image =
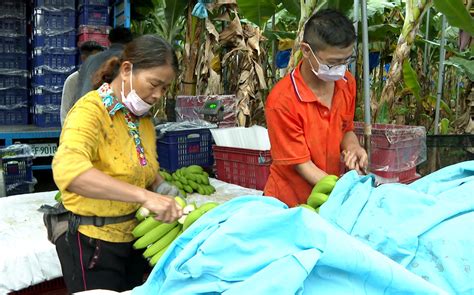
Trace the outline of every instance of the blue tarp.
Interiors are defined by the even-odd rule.
[[[319,215],[303,208],[288,209],[284,203],[272,198],[249,196],[234,199],[212,210],[201,218],[172,244],[155,267],[145,284],[133,290],[133,294],[270,294],[430,294],[459,293],[470,294],[474,291],[472,269],[474,258],[474,236],[471,228],[474,223],[474,161],[448,167],[430,175],[408,186],[399,184],[386,184],[374,189],[372,176],[360,177],[354,172],[347,173],[338,183],[328,201],[322,207]]]

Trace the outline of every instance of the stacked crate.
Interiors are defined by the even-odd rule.
[[[75,0],[35,0],[33,11],[32,26],[33,35],[32,42],[32,109],[33,123],[40,127],[55,127],[60,126],[60,108],[62,91],[63,85],[66,79],[76,68],[76,19]]]
[[[105,47],[109,47],[110,43],[108,39],[108,34],[110,29],[109,24],[109,0],[78,0],[78,46],[81,46],[82,43],[86,41],[95,41]]]
[[[17,0],[1,0],[0,3],[0,125],[24,125],[28,123],[28,106],[27,77],[28,73],[27,68],[27,62],[26,13],[26,2]]]

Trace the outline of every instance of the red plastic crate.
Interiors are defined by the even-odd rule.
[[[95,33],[83,33],[78,36],[78,47],[80,47],[84,42],[89,41],[94,41],[104,47],[108,47],[110,46],[110,42],[107,34]]]
[[[369,170],[375,174],[385,178],[394,179],[401,183],[416,178],[416,166],[426,160],[426,131],[424,127],[420,126],[411,126],[388,124],[372,124],[371,149],[371,166]],[[364,124],[361,122],[355,122],[355,132],[362,146],[364,146]]]
[[[248,188],[263,190],[264,188],[270,173],[271,157],[269,150],[265,151],[247,149],[218,146],[214,145],[213,147],[215,163],[217,171],[217,178],[222,181],[242,186]]]
[[[64,281],[62,277],[51,280],[43,282],[29,287],[21,290],[9,293],[9,295],[36,295],[40,294],[57,295],[64,295],[68,294]]]

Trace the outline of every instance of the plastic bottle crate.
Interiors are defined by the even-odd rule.
[[[0,11],[2,15],[6,15],[21,18],[25,18],[26,16],[26,1],[12,0],[4,0],[0,1]]]
[[[157,146],[160,166],[168,171],[172,172],[182,167],[192,165],[198,165],[204,167],[208,167],[213,164],[212,151],[212,137],[209,129],[193,129],[191,130],[186,130],[172,131],[165,133],[164,137],[158,140]]]
[[[61,126],[60,119],[60,115],[59,111],[54,113],[53,112],[49,113],[35,114],[33,114],[33,122],[36,126],[41,127],[59,127]]]
[[[6,110],[0,109],[0,125],[27,125],[28,123],[28,108],[26,107],[21,107],[23,108],[19,108],[8,110]]]
[[[84,42],[89,41],[94,41],[104,47],[108,47],[110,46],[110,42],[107,34],[93,33],[83,33],[78,36],[78,44],[79,48]]]
[[[79,8],[79,25],[88,25],[101,26],[105,26],[109,25],[109,18],[108,7],[88,5],[84,5]]]
[[[4,149],[0,149],[0,157],[2,160],[2,167],[4,175],[5,186],[7,195],[12,195],[16,194],[29,193],[33,191],[34,181],[32,170],[32,162],[33,156],[28,154],[16,154],[16,152],[21,152],[22,148],[16,149],[10,149],[15,146],[10,146],[10,148]]]
[[[0,89],[0,105],[16,105],[25,103],[25,105],[28,101],[28,92],[26,88],[22,89],[18,88],[9,88],[7,89]]]
[[[53,69],[64,69],[64,72],[75,68],[76,60],[76,51],[58,52],[52,52],[42,51],[35,49],[35,53],[33,57],[33,67],[39,67],[46,66]]]
[[[26,34],[26,19],[17,18],[11,17],[0,17],[0,35],[9,35],[11,34],[25,36]]]
[[[109,4],[109,0],[79,0],[78,3],[79,6],[85,5],[102,6],[108,6]]]
[[[218,146],[214,145],[213,147],[215,163],[217,172],[217,178],[222,181],[239,185],[248,188],[263,190],[264,188],[270,173],[270,166],[272,161],[269,149],[265,151]]]
[[[69,30],[60,34],[56,34],[52,35],[52,34],[47,35],[47,34],[42,35],[37,32],[34,35],[32,43],[33,47],[42,47],[65,48],[69,48],[76,47],[76,34],[75,30]]]
[[[73,71],[58,72],[39,68],[40,69],[36,68],[33,75],[32,80],[32,84],[35,86],[43,86],[47,88],[52,88],[57,89],[57,87],[62,88],[66,79]]]
[[[74,9],[75,7],[75,0],[35,0],[34,3],[35,3],[35,7],[39,7],[58,8],[70,8]]]
[[[26,88],[27,84],[27,74],[25,73],[21,73],[15,74],[5,73],[5,71],[0,71],[0,89],[7,88]]]
[[[26,36],[0,36],[0,56],[4,53],[22,53],[26,55],[27,49],[27,40]]]
[[[34,88],[32,96],[34,105],[35,104],[42,105],[60,105],[61,103],[62,94],[62,90],[59,89],[55,91],[48,90],[41,87],[37,87],[35,88]]]
[[[54,10],[50,10],[43,8],[35,8],[33,16],[34,22],[34,28],[37,29],[55,31],[61,31],[70,29],[74,29],[76,25],[75,18],[75,10],[71,9]]]
[[[27,68],[27,57],[26,53],[4,53],[0,55],[0,69],[13,69],[26,70]]]
[[[426,160],[426,131],[424,127],[420,126],[411,126],[388,124],[372,124],[370,166],[369,170],[379,176],[403,182],[411,179],[416,178],[416,166]],[[364,146],[363,122],[355,122],[355,132],[362,146]]]

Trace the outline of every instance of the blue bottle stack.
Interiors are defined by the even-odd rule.
[[[28,75],[27,64],[27,55],[26,4],[24,1],[12,0],[1,0],[0,3],[0,125],[24,125],[28,123],[28,100],[27,79]]]
[[[31,81],[32,91],[31,90],[32,106],[31,110],[34,124],[41,127],[53,127],[60,126],[60,109],[62,90],[64,82],[69,75],[76,70],[76,57],[77,53],[76,42],[76,19],[75,0],[35,0],[32,19],[32,29],[33,33],[32,44],[32,77]]]

